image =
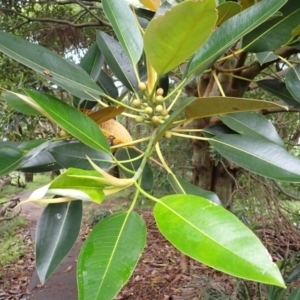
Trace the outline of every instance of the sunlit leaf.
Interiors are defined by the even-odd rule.
[[[2,98],[10,105],[15,109],[20,112],[26,115],[37,116],[41,115],[41,114],[26,103],[20,98],[19,98],[17,94],[13,94],[9,92],[4,92],[1,94],[1,98]]]
[[[65,172],[56,178],[51,184],[47,192],[48,194],[65,196],[73,198],[88,201],[93,201],[99,203],[104,199],[104,191],[105,184],[98,181],[103,178],[97,171],[93,170],[86,170],[70,168]]]
[[[160,4],[160,0],[140,0],[141,3],[147,8],[153,11],[157,11],[158,7],[159,9]]]
[[[204,1],[186,1],[174,6],[163,14],[152,19],[146,29],[144,37],[145,51],[147,58],[157,73],[161,75],[173,69],[194,53],[205,41],[210,35],[217,20],[217,16],[215,8],[216,6],[215,0],[208,0]]]
[[[154,211],[154,215],[159,229],[166,238],[177,248],[185,254],[194,259],[223,272],[245,279],[286,287],[277,266],[273,263],[270,255],[254,233],[249,229],[232,214],[222,207],[213,203],[206,199],[191,195],[171,195],[162,198],[155,206]]]
[[[38,222],[36,232],[36,270],[41,283],[42,283],[42,286],[55,270],[74,245],[79,234],[81,225],[82,211],[82,201],[73,201],[73,202],[54,204],[49,204],[44,210]]]
[[[145,245],[146,239],[146,226],[144,221],[136,212],[121,212],[107,217],[97,224],[87,238],[82,247],[79,255],[77,267],[77,272],[78,292],[79,300],[111,300],[128,280],[132,274]]]
[[[242,9],[241,5],[235,2],[229,1],[230,2],[225,2],[220,5],[217,7],[218,13],[218,17],[217,24],[215,25],[219,26],[226,21],[235,15],[239,13]]]

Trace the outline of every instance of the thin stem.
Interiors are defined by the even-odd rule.
[[[174,129],[174,132],[202,132],[206,130],[200,129]],[[173,129],[170,131],[173,132]]]
[[[136,181],[134,184],[137,190],[140,190],[138,191],[149,199],[157,203],[158,202],[160,202],[159,199],[149,194],[141,188],[139,184]]]
[[[140,165],[133,178],[135,180],[137,180],[141,175],[148,160],[151,155],[151,154],[153,150],[153,144],[156,137],[156,135],[157,129],[156,129],[153,131],[146,149],[144,157]]]
[[[209,82],[203,95],[203,97],[208,97],[213,88],[213,87],[215,80],[213,76],[211,76]]]
[[[172,102],[167,109],[169,112],[171,110],[174,105],[177,101],[181,93],[181,90],[179,90],[178,93]]]
[[[222,74],[230,77],[235,78],[242,80],[247,81],[252,83],[254,81],[252,80],[247,78],[232,74],[233,73],[229,73],[223,72]]]
[[[294,66],[286,59],[281,56],[278,55],[278,59],[279,58],[289,66],[289,67],[294,68]]]
[[[142,153],[142,154],[134,158],[126,160],[120,161],[115,161],[121,164],[128,163],[135,161],[139,159],[144,156],[144,153]]]
[[[160,148],[159,143],[156,143],[155,148],[158,156],[161,162],[168,173],[172,173],[172,172],[165,160],[161,152]]]
[[[140,195],[140,190],[138,189],[136,189],[134,197],[130,207],[128,210],[130,213],[133,210],[136,204],[138,197],[139,193]],[[138,180],[137,184],[136,182],[135,184],[140,186],[142,177]]]
[[[173,95],[177,93],[177,91],[180,91],[181,94],[181,90],[185,84],[188,78],[185,78],[178,86],[177,88],[176,88],[163,99],[167,100],[173,96]]]
[[[223,89],[222,85],[221,85],[215,70],[214,69],[212,73],[214,78],[214,79],[218,87],[220,92],[223,97],[227,97],[226,96]]]
[[[211,139],[209,138],[202,137],[191,135],[189,135],[177,133],[172,131],[172,135],[173,135],[185,138],[196,139],[205,141],[209,141]]]
[[[116,104],[124,107],[130,110],[138,112],[143,112],[142,110],[134,108],[119,101],[105,94],[101,94],[101,96],[105,97],[107,99],[112,102]],[[99,103],[104,106],[107,107],[108,105],[102,101],[103,100],[97,98],[90,94],[91,93],[86,92],[87,94],[93,98]],[[131,115],[135,117],[137,116]]]
[[[140,143],[145,141],[150,140],[151,137],[145,137],[147,138],[143,138],[132,141],[131,142],[123,143],[109,147],[112,149],[116,149],[121,148],[128,146],[131,146],[135,144]]]
[[[158,166],[164,168],[164,166],[156,160],[154,158],[150,157],[149,156],[149,160],[150,160]],[[135,147],[131,147],[134,149],[138,152],[143,154],[145,153],[141,150]]]

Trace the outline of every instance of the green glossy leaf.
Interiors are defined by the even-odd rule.
[[[300,66],[296,66],[292,68],[289,68],[288,72],[287,72],[285,80],[286,86],[288,90],[295,100],[299,101],[300,103]]]
[[[262,139],[234,134],[230,134],[228,135],[223,135],[210,139],[209,142],[223,157],[242,167],[260,175],[282,181],[295,182],[300,182],[300,160],[295,157],[286,151],[281,147],[265,139]]]
[[[83,169],[88,170],[95,170],[91,165],[87,159],[87,156],[98,166],[103,169],[107,169],[111,166],[112,162],[112,157],[108,154],[103,152],[97,151],[81,143],[69,143],[64,145],[60,145],[56,147],[54,147],[49,151],[56,161],[58,163],[64,168],[70,168],[70,167]]]
[[[4,92],[1,94],[1,98],[2,98],[10,105],[15,109],[20,112],[26,115],[37,116],[41,115],[41,114],[26,103],[20,98],[15,94],[13,94],[9,92]]]
[[[264,22],[276,12],[285,4],[287,0],[269,0],[267,1],[262,1],[246,10],[245,10],[231,18],[224,23],[213,33],[202,47],[197,52],[189,64],[186,73],[188,78],[197,74],[200,74],[208,68],[235,43],[245,35]]]
[[[154,211],[154,216],[159,229],[166,238],[177,248],[182,252],[196,260],[201,262],[216,269],[241,278],[285,287],[285,285],[277,266],[272,261],[270,255],[255,234],[249,229],[232,214],[222,207],[213,203],[209,200],[191,195],[171,195],[162,198],[155,206]]]
[[[284,148],[286,147],[272,123],[267,118],[260,114],[253,112],[245,112],[243,113],[237,113],[233,114],[221,115],[220,118],[226,125],[238,133],[243,135],[261,138],[262,137],[267,139],[274,143],[275,143]]]
[[[145,245],[146,239],[146,226],[144,220],[136,213],[134,211],[117,213],[107,217],[97,224],[84,243],[81,249],[78,260],[77,269],[77,276],[79,300],[111,300],[115,296],[130,277],[136,265]]]
[[[28,173],[40,173],[53,171],[58,170],[64,168],[59,164],[57,163],[51,154],[47,150],[43,150],[33,159],[30,160],[19,168],[18,167],[18,171],[20,171]]]
[[[142,18],[149,20],[150,21],[154,16],[155,14],[156,13],[147,9],[139,8],[134,7],[134,12],[135,10],[136,15]]]
[[[96,42],[88,49],[88,50],[83,57],[80,62],[80,66],[86,71],[94,82],[98,80],[104,60],[104,57],[100,51],[100,50]],[[94,107],[97,104],[96,99],[91,100],[93,101],[88,101],[81,98],[75,97],[73,99],[73,106],[77,107],[90,109]],[[107,94],[103,89],[102,90]]]
[[[25,90],[26,94],[33,99],[34,102],[43,110],[43,114],[51,120],[56,123],[70,134],[82,142],[90,147],[103,152],[110,153],[110,148],[106,139],[102,132],[94,121],[73,107],[70,106],[64,102],[52,96],[40,93],[36,91],[29,90]]]
[[[240,4],[239,4],[235,2],[229,1],[223,3],[217,7],[218,13],[218,19],[216,25],[219,26],[226,21],[235,15],[241,12],[242,8]]]
[[[177,194],[188,194],[198,196],[209,200],[219,205],[223,205],[222,204],[218,196],[213,192],[205,190],[199,187],[192,184],[184,179],[183,179],[172,174],[167,174],[167,178],[172,187]]]
[[[191,119],[200,118],[222,114],[225,114],[235,112],[242,112],[249,111],[258,110],[275,107],[281,107],[273,102],[259,100],[255,99],[242,98],[230,97],[220,97],[204,97],[195,99],[185,107],[185,115],[187,119]]]
[[[118,79],[130,90],[137,89],[138,83],[135,75],[133,66],[130,60],[127,55],[124,51],[119,43],[112,37],[103,32],[97,31],[97,43],[100,49],[104,56],[106,61],[110,68]]]
[[[88,49],[88,50],[80,62],[80,66],[87,72],[94,82],[96,82],[100,75],[100,74],[104,60],[104,57],[99,48],[96,42]]]
[[[298,265],[295,266],[297,267],[294,267],[288,275],[286,279],[287,284],[288,283],[295,282],[300,278],[300,266]]]
[[[257,110],[274,107],[281,107],[281,106],[271,102],[245,98],[225,97],[203,97],[199,98],[191,97],[182,101],[170,115],[170,116],[164,123],[160,125],[157,131],[157,135],[154,141],[156,143],[173,124],[180,114],[184,111],[187,119],[191,119],[200,118],[222,114],[240,111],[240,112]]]
[[[143,50],[143,41],[142,36],[133,13],[126,2],[127,1],[121,0],[103,0],[102,2],[103,10],[110,22],[119,41],[133,64],[136,64],[139,60],[142,54]]]
[[[296,300],[300,299],[300,289],[299,287],[295,289],[294,289],[290,295],[288,296],[287,300]]]
[[[290,93],[287,88],[285,83],[278,80],[272,80],[274,79],[266,80],[268,79],[264,80],[260,80],[256,82],[260,88],[274,95],[280,99],[281,99],[286,103],[291,106],[300,108],[300,102],[296,101]]]
[[[282,16],[272,19],[264,23],[248,34],[243,38],[242,47],[247,49],[245,51],[252,52],[256,52],[271,51],[275,50],[279,48],[288,42],[292,37],[292,30],[299,25],[300,11],[300,2],[297,0],[289,0],[280,10]]]
[[[176,67],[195,52],[207,39],[211,33],[214,26],[217,20],[217,14],[215,9],[216,5],[215,0],[208,0],[204,1],[186,1],[177,5],[173,6],[171,10],[166,11],[165,14],[158,16],[151,20],[145,31],[144,38],[144,47],[147,58],[153,67],[159,75],[166,73]]]
[[[58,195],[76,198],[87,201],[93,201],[99,203],[101,203],[104,198],[104,191],[105,184],[98,181],[103,178],[97,171],[91,170],[86,170],[70,168],[65,172],[63,173],[54,180],[51,184],[46,194]]]
[[[24,152],[21,150],[17,148],[10,146],[4,146],[0,148],[0,176],[2,176],[16,169],[21,165],[22,165],[22,160],[24,156]]]
[[[20,144],[21,146],[21,142],[4,141],[0,141],[0,148],[6,146],[11,146],[15,148],[17,148]]]
[[[74,245],[79,234],[81,225],[82,213],[82,201],[74,201],[66,203],[52,204],[47,205],[38,221],[36,231],[36,268],[38,276],[42,285],[46,282],[64,258],[67,255]]]
[[[43,150],[51,142],[47,142],[42,144],[34,149],[28,152],[12,146],[4,146],[0,148],[0,176],[2,176],[11,172],[19,168],[24,165],[31,160]]]
[[[117,99],[119,95],[118,89],[117,89],[111,76],[110,76],[103,70],[101,70],[99,77],[97,81],[97,84],[104,90],[106,94],[115,99]]]
[[[266,63],[274,61],[278,59],[278,56],[276,55],[272,52],[268,51],[263,51],[265,52],[260,52],[256,54],[256,56],[260,64],[262,65]]]
[[[144,168],[142,174],[142,179],[141,186],[143,189],[149,193],[152,191],[154,182],[153,175],[153,173],[148,163],[147,163]],[[119,150],[118,150],[115,155],[116,159],[120,161],[125,161],[136,158],[137,157],[141,155],[141,153],[140,153],[135,150],[131,148],[123,148]],[[142,161],[143,157],[140,158],[131,162],[123,163],[122,164],[123,166],[132,171],[134,172],[132,173],[128,172],[120,167],[120,170],[125,177],[128,178],[132,178],[134,174],[139,168]]]
[[[34,158],[30,160],[26,163],[20,168],[17,170],[24,172],[35,173],[44,172],[48,172],[56,170],[62,169],[63,167],[57,163],[53,157],[49,152],[49,151],[52,147],[56,147],[63,144],[67,144],[71,142],[69,141],[60,140],[60,141],[51,142],[47,147],[38,153]]]
[[[229,134],[237,133],[224,124],[216,124],[205,128],[204,127],[203,136],[208,137],[212,137],[216,135]]]
[[[24,150],[22,151],[26,151],[26,152],[35,148],[47,142],[47,140],[43,139],[39,139],[37,140],[32,140],[21,143],[18,147],[18,148]]]
[[[53,52],[36,44],[31,43],[21,38],[5,32],[0,32],[0,38],[1,42],[0,47],[0,51],[23,64],[34,70],[50,81],[62,87],[74,95],[83,98],[94,100],[94,98],[90,96],[92,95],[97,98],[101,94],[105,95],[97,85],[82,68],[62,58]],[[50,76],[45,75],[44,72],[50,74]]]

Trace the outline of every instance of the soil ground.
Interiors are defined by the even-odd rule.
[[[180,253],[167,241],[160,234],[155,224],[152,212],[139,210],[146,222],[148,231],[146,247],[132,277],[115,298],[115,300],[131,299],[136,300],[178,300],[217,299],[239,299],[236,294],[239,280],[216,271],[192,260],[189,262],[190,271],[189,275],[180,274]],[[28,202],[22,209],[22,214],[28,221],[27,226],[20,228],[19,234],[23,238],[28,250],[25,256],[15,263],[5,267],[5,275],[0,278],[0,300],[11,300],[15,299],[22,300],[28,299],[33,300],[77,300],[76,273],[76,262],[80,248],[91,228],[90,223],[84,222],[81,233],[74,247],[44,286],[40,285],[34,267],[34,240],[36,223],[43,209],[42,207]],[[22,195],[21,199],[25,200],[27,195]],[[111,206],[103,205],[107,209],[111,209]],[[299,244],[296,251],[300,250]]]

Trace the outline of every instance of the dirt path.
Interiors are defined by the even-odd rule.
[[[194,300],[201,299],[207,288],[211,288],[208,278],[214,278],[213,282],[222,294],[231,295],[232,289],[231,280],[222,274],[193,261],[190,262],[191,274],[182,274],[177,281],[177,278],[180,272],[180,253],[167,241],[162,237],[157,228],[151,211],[144,211],[140,210],[138,211],[145,220],[148,230],[147,239],[147,243],[139,262],[131,278],[114,299],[119,300]],[[33,203],[27,203],[22,205],[22,214],[28,221],[28,226],[32,241],[31,246],[30,261],[31,265],[27,267],[31,276],[30,282],[26,284],[28,292],[20,297],[2,297],[0,292],[0,300],[74,300],[78,299],[77,293],[76,274],[76,262],[81,245],[85,235],[90,230],[90,226],[86,223],[79,239],[71,251],[67,256],[44,286],[40,285],[33,263],[34,258],[32,245],[34,245],[36,224],[44,208]],[[113,210],[111,202],[105,203],[100,208]],[[21,201],[26,200],[31,193],[21,195]],[[14,288],[18,285],[20,275],[14,274],[16,284]],[[92,208],[97,209],[99,205]]]
[[[22,299],[39,300],[64,300],[68,299],[73,300],[77,299],[76,266],[76,262],[82,242],[78,241],[70,252],[56,270],[49,280],[41,287],[36,271],[33,272],[28,288],[28,289],[31,294]],[[35,240],[35,231],[37,222],[44,208],[39,205],[30,202],[22,205],[22,214],[28,221],[29,227],[33,243]],[[30,193],[20,195],[20,200],[23,201],[29,197]]]

